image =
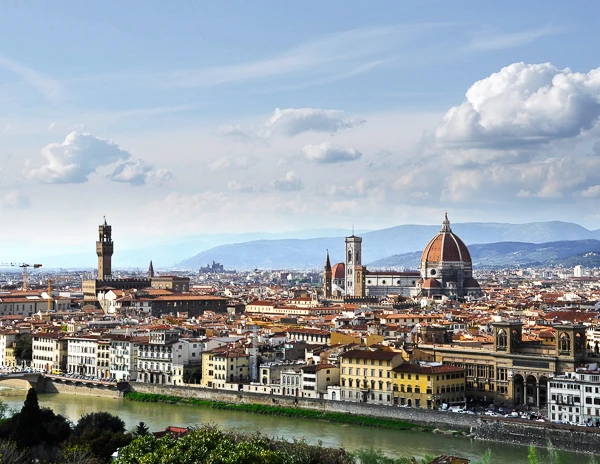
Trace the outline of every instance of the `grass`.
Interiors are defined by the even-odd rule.
[[[411,430],[416,429],[426,431],[432,431],[435,427],[420,425],[406,421],[357,415],[348,413],[319,411],[315,410],[256,404],[248,404],[230,403],[194,398],[185,398],[176,396],[146,393],[129,392],[125,394],[125,398],[130,401],[147,402],[190,405],[218,409],[286,417],[294,417],[363,426],[375,427],[399,430]]]

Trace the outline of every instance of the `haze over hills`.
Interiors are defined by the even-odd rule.
[[[586,267],[595,267],[600,266],[600,240],[578,240],[576,241],[565,241],[549,242],[540,244],[519,242],[503,242],[487,244],[475,244],[468,246],[475,267],[485,268],[519,266],[523,267],[545,265],[562,265],[570,268],[580,264]],[[369,268],[391,268],[402,267],[408,269],[419,269],[422,251],[415,252],[400,254],[377,260],[368,264]]]
[[[330,254],[332,263],[343,260],[344,248],[344,236],[324,237],[306,239],[255,240],[241,243],[221,245],[201,252],[177,264],[181,268],[198,268],[214,261],[220,262],[228,269],[250,269],[254,268],[269,269],[296,269],[319,268],[324,265],[326,249]],[[523,242],[531,244],[564,241],[600,239],[600,230],[589,230],[577,224],[555,221],[521,224],[493,223],[462,223],[452,224],[452,229],[467,245],[503,242]],[[363,262],[370,263],[395,255],[415,252],[420,253],[428,242],[440,229],[440,225],[404,225],[363,233]]]

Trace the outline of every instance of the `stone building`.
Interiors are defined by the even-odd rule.
[[[423,344],[414,349],[412,357],[416,360],[440,362],[465,369],[466,383],[465,397],[487,403],[510,406],[526,405],[534,407],[546,407],[548,399],[548,380],[567,371],[573,371],[583,363],[586,354],[585,325],[553,325],[557,334],[554,346],[549,346],[539,341],[522,341],[522,322],[505,321],[493,323],[494,341],[493,345],[462,346],[458,344]]]
[[[371,271],[362,265],[362,238],[354,235],[345,238],[345,262],[331,266],[328,252],[323,277],[325,299],[343,294],[346,298],[379,298],[389,295],[399,295],[405,297],[414,297],[420,295],[433,298],[445,296],[450,298],[481,297],[481,289],[472,272],[472,262],[468,249],[461,239],[452,232],[447,215],[446,214],[440,232],[428,242],[423,252],[419,271]],[[343,280],[338,278],[343,274]]]

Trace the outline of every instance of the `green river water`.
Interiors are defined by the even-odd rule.
[[[492,451],[495,463],[527,463],[527,447],[480,441],[462,437],[456,437],[423,432],[399,431],[338,424],[311,420],[270,416],[249,413],[219,410],[202,407],[149,403],[140,403],[117,399],[61,394],[40,394],[39,401],[41,406],[50,408],[75,422],[84,414],[99,411],[104,411],[120,416],[129,430],[142,420],[148,425],[151,431],[161,430],[170,425],[181,426],[190,426],[208,422],[224,428],[232,428],[251,433],[258,431],[265,434],[288,439],[305,437],[309,443],[316,443],[320,440],[325,446],[340,447],[351,450],[363,447],[372,447],[380,449],[390,457],[410,456],[421,457],[427,454],[433,455],[448,454],[479,460],[488,448]],[[11,408],[20,410],[27,391],[7,387],[0,387],[0,399]],[[574,462],[585,463],[587,458],[581,456],[575,457]]]

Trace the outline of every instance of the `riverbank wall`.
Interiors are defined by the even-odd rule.
[[[45,380],[44,389],[44,393],[65,393],[86,396],[93,396],[109,398],[121,398],[124,394],[115,388],[110,388],[106,386],[94,384],[69,384],[62,382],[56,382],[47,377]]]
[[[130,382],[130,391],[146,393],[242,404],[256,404],[317,410],[328,412],[348,413],[365,416],[406,421],[421,425],[431,426],[443,430],[467,432],[475,439],[528,446],[532,444],[538,447],[547,447],[549,442],[557,449],[596,454],[600,448],[600,431],[596,428],[588,428],[535,422],[524,420],[499,418],[455,413],[437,410],[426,410],[360,403],[289,397],[276,397],[247,392],[239,392],[215,390],[193,387],[163,386]]]

